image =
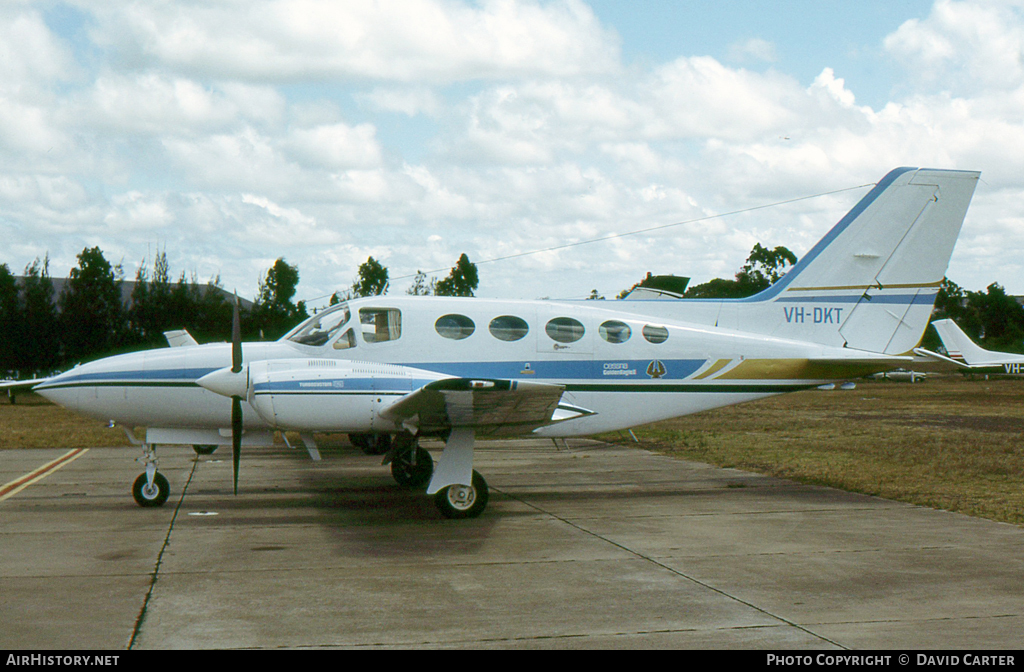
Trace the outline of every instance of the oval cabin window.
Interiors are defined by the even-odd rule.
[[[645,325],[642,331],[644,338],[648,341],[654,344],[659,344],[665,342],[669,336],[669,331],[664,327],[659,326]]]
[[[602,339],[610,343],[617,344],[627,342],[631,336],[631,330],[629,326],[622,322],[614,320],[610,320],[601,324],[599,328],[599,333]]]
[[[551,320],[547,323],[545,331],[550,338],[561,343],[572,343],[581,339],[585,332],[584,325],[576,319],[567,317],[559,317]]]
[[[442,337],[453,340],[461,340],[466,338],[473,334],[475,330],[475,323],[467,316],[455,314],[450,314],[439,317],[435,323],[435,329]]]
[[[511,342],[519,340],[525,337],[529,331],[529,327],[525,320],[515,316],[505,315],[494,318],[489,325],[489,330],[492,336],[502,341]]]

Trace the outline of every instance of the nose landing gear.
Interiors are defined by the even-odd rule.
[[[147,474],[141,474],[135,481],[132,488],[133,497],[138,505],[144,507],[158,507],[163,505],[166,501],[169,495],[169,484],[166,478],[161,474],[157,472],[154,476],[152,483],[148,483]]]
[[[143,463],[145,471],[134,481],[132,489],[133,497],[138,505],[146,508],[162,506],[168,498],[170,489],[167,479],[157,471],[157,461],[154,447],[146,442],[143,446],[143,455],[136,460]]]

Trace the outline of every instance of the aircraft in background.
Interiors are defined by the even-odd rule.
[[[16,380],[0,380],[0,390],[6,392],[11,404],[15,404],[16,400],[17,394],[24,391],[28,391],[35,386],[49,380],[48,378],[40,378],[36,379]]]
[[[972,341],[955,322],[949,319],[935,320],[932,324],[938,334],[946,352],[946,356],[921,349],[919,353],[952,363],[961,368],[977,373],[1002,373],[1014,375],[1024,374],[1024,355],[983,349]]]
[[[274,343],[240,343],[237,309],[232,344],[193,345],[181,336],[178,346],[112,357],[78,366],[33,387],[41,395],[81,414],[131,427],[146,427],[142,461],[146,468],[132,486],[136,501],[143,506],[163,504],[170,486],[156,468],[156,445],[232,446],[236,494],[241,447],[273,443],[275,431],[296,431],[317,460],[313,432],[346,432],[355,437],[393,436],[384,461],[400,485],[427,487],[442,514],[455,519],[480,515],[489,499],[486,480],[472,468],[476,439],[501,436],[578,437],[620,429],[911,365],[922,358],[915,355],[978,179],[978,172],[900,168],[889,173],[780,280],[756,296],[735,300],[627,299],[619,301],[517,301],[436,297],[378,296],[342,302],[313,316]],[[424,437],[440,437],[446,442],[437,464],[417,442]]]
[[[914,383],[925,380],[927,376],[926,372],[901,369],[873,374],[871,377],[880,380],[889,380],[899,382],[907,382]]]

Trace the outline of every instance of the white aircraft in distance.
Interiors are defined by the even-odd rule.
[[[348,432],[355,437],[394,436],[384,460],[400,484],[426,487],[445,517],[463,518],[479,515],[488,500],[487,482],[473,469],[475,439],[496,436],[575,437],[610,431],[911,365],[980,173],[904,168],[890,172],[780,280],[756,296],[734,300],[509,301],[468,298],[374,296],[341,303],[318,313],[275,342],[240,343],[236,316],[233,344],[189,344],[112,357],[77,366],[33,388],[59,405],[98,419],[147,428],[143,445],[145,472],[133,483],[134,498],[143,506],[162,504],[170,492],[167,480],[156,470],[156,445],[233,446],[235,493],[241,447],[272,443],[274,430],[298,432],[316,460],[313,432]],[[446,442],[435,469],[431,455],[417,444],[421,437],[440,437]]]
[[[1003,373],[1015,375],[1024,374],[1024,355],[988,350],[982,348],[973,342],[954,321],[947,319],[932,322],[946,351],[947,356],[921,349],[917,350],[920,354],[953,363],[962,369],[980,373]]]

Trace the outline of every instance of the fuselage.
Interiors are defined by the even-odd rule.
[[[611,431],[877,371],[852,362],[848,368],[817,368],[813,361],[846,354],[830,346],[645,315],[641,304],[620,310],[626,302],[566,302],[381,296],[354,300],[319,313],[276,342],[245,343],[242,349],[245,364],[298,364],[312,372],[306,384],[292,376],[291,387],[311,394],[322,384],[324,367],[344,364],[349,370],[342,385],[335,381],[331,394],[307,395],[310,404],[316,398],[317,431],[396,431],[378,413],[434,376],[540,382],[564,386],[563,401],[593,411],[590,415],[535,430],[539,436],[576,436]],[[77,366],[35,389],[60,405],[92,417],[128,426],[223,429],[230,426],[230,401],[196,384],[197,379],[231,364],[230,343],[159,349],[112,357]],[[359,374],[359,363],[396,365],[427,374],[394,380],[373,373]],[[272,426],[246,403],[243,416],[246,429],[290,429]],[[661,302],[645,302],[655,309]]]

